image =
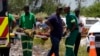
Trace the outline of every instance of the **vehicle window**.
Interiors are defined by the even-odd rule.
[[[0,12],[1,12],[3,8],[2,4],[2,0],[0,0]]]
[[[99,20],[86,20],[86,24],[93,24],[97,22]]]

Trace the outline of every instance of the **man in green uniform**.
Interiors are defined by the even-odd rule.
[[[6,14],[8,17],[9,24],[10,32],[11,33],[12,33],[14,28],[16,25],[16,21],[13,15],[7,12]],[[10,38],[10,42],[14,44],[14,37],[12,38]]]
[[[67,30],[71,32],[70,33],[65,42],[66,50],[65,56],[75,56],[74,53],[73,49],[74,47],[75,42],[79,31],[78,27],[78,23],[75,15],[72,15],[70,12],[70,7],[66,7],[64,10],[66,14],[67,12],[66,18]]]
[[[19,21],[20,22],[19,25],[20,23],[20,28],[23,29],[33,29],[35,26],[36,21],[35,18],[34,13],[33,15],[30,11],[29,13],[29,6],[25,6],[24,9],[25,14],[22,14],[21,17]],[[23,51],[23,56],[32,56],[32,52],[33,42],[33,38],[29,36],[25,35],[24,37],[24,34],[21,38]]]

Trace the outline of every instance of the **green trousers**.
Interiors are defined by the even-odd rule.
[[[32,52],[33,42],[33,38],[32,38],[28,36],[22,36],[21,39],[22,43],[23,55],[24,56],[32,56]]]
[[[65,42],[66,49],[65,56],[75,56],[74,53],[73,49],[74,47],[75,42],[78,35],[79,30],[78,32],[78,30],[73,30],[75,31],[72,31],[68,37]]]

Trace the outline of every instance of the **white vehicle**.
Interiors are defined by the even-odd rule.
[[[82,17],[81,15],[80,19],[81,19],[83,23],[85,28],[90,28],[94,23],[98,22],[100,18],[88,17]]]
[[[87,37],[88,38],[92,32],[93,36],[95,36],[95,45],[97,53],[97,56],[100,56],[100,21],[97,22],[91,26],[88,32]],[[87,42],[91,42],[88,40],[87,40]],[[89,47],[89,43],[88,44]]]
[[[93,25],[90,27],[88,34],[91,33],[100,33],[100,21],[97,22]]]
[[[83,23],[85,28],[90,28],[92,25],[100,20],[100,18],[88,17],[80,16],[81,21],[82,19],[82,23]],[[64,17],[60,18],[64,21],[65,24],[66,22],[66,18]]]

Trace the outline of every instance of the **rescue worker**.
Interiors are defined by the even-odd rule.
[[[65,43],[66,49],[65,56],[75,56],[75,55],[73,50],[76,39],[78,35],[79,30],[78,27],[78,23],[76,18],[75,15],[71,14],[70,11],[70,7],[69,6],[64,8],[65,13],[67,13],[66,17],[67,31],[70,31],[70,33],[68,37],[66,38]]]
[[[76,56],[77,56],[80,43],[82,30],[83,24],[81,18],[79,18],[79,15],[80,11],[77,7],[77,9],[74,10],[76,11],[74,11],[77,18],[77,19],[79,26],[79,33],[76,40],[75,45],[74,51],[75,55]]]
[[[29,6],[25,6],[24,9],[24,11],[25,13],[21,15],[21,17],[19,21],[20,23],[19,22],[20,26],[20,30],[25,29],[33,29],[35,26],[36,22],[35,15],[33,13],[29,12]],[[22,35],[21,39],[22,43],[23,52],[23,56],[32,56],[32,52],[33,42],[33,38],[29,36],[25,35]]]
[[[13,33],[12,33],[14,29],[16,26],[16,20],[14,16],[10,13],[8,12],[7,14],[9,22],[10,33],[15,34]],[[11,37],[10,35],[10,42],[14,44],[15,44],[14,38],[16,37]]]
[[[61,38],[63,34],[63,23],[61,18],[60,15],[61,14],[63,9],[61,7],[57,7],[56,12],[56,13],[50,16],[46,22],[46,23],[50,28],[51,32],[50,30],[50,37],[52,45],[51,49],[48,54],[47,56],[52,56],[52,54],[55,54],[55,56],[59,56],[59,46]]]

